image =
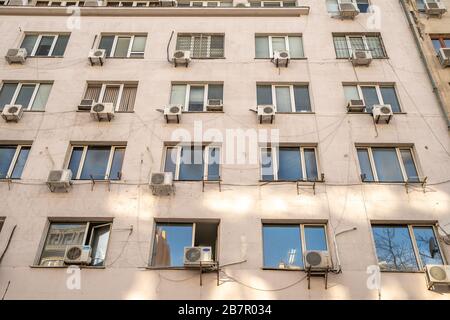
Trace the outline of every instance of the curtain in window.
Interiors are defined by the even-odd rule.
[[[26,35],[21,45],[21,48],[25,48],[27,50],[27,54],[30,55],[31,55],[36,42],[38,37],[38,35]]]
[[[385,57],[385,53],[382,45],[380,37],[376,36],[367,36],[366,39],[370,51],[371,51],[373,59],[374,58],[381,58]]]
[[[333,38],[336,54],[337,58],[349,58],[349,50],[345,36],[336,36]]]
[[[134,107],[137,90],[137,87],[133,86],[125,86],[122,93],[122,97],[119,106],[119,111],[127,112],[132,111],[133,111]]]
[[[127,57],[128,53],[129,45],[130,45],[131,37],[118,37],[115,49],[114,56],[115,57]]]
[[[120,89],[120,87],[118,86],[106,86],[106,88],[103,97],[102,102],[107,103],[113,103],[114,107],[115,106],[117,105],[117,101]]]
[[[289,87],[276,87],[275,90],[277,107],[277,112],[292,112],[290,89]]]
[[[170,103],[173,104],[179,104],[183,106],[185,106],[186,92],[186,88],[188,87],[184,84],[173,84],[171,90],[171,96]]]
[[[94,84],[89,84],[85,93],[84,99],[91,99],[98,102],[100,94],[101,90],[101,85]]]
[[[222,35],[212,35],[210,39],[210,53],[209,57],[214,58],[219,58],[224,57],[224,36]]]
[[[37,110],[43,111],[47,102],[52,86],[52,84],[40,84],[39,87],[38,91],[36,95],[31,109],[36,111]]]
[[[351,37],[349,38],[350,42],[351,48],[353,51],[358,50],[366,50],[363,39],[362,37]]]
[[[373,148],[372,151],[378,178],[380,182],[401,182],[404,180],[395,148]]]
[[[311,111],[311,107],[309,93],[308,86],[294,86],[294,90],[295,110],[297,112],[306,112]]]
[[[270,57],[269,52],[269,38],[266,36],[258,36],[256,37],[255,38],[255,54],[256,58],[268,58]]]
[[[302,41],[302,37],[298,36],[290,36],[288,37],[289,45],[289,51],[291,58],[303,58],[304,56],[303,45]]]
[[[189,51],[191,50],[191,36],[189,35],[181,35],[183,36],[178,36],[176,46],[176,50],[180,50]]]
[[[277,51],[282,51],[286,50],[286,46],[285,37],[272,37],[272,49],[274,52]]]

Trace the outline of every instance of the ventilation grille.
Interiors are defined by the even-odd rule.
[[[93,107],[93,111],[96,112],[100,112],[104,111],[105,107],[103,104],[97,104]]]
[[[439,281],[443,281],[447,280],[447,275],[445,269],[441,267],[437,266],[434,266],[429,269],[429,272],[432,278]]]
[[[313,266],[317,266],[321,264],[322,263],[322,259],[321,255],[317,252],[309,252],[306,256],[306,261],[307,261],[309,265]]]
[[[69,260],[77,260],[81,257],[82,253],[82,252],[81,248],[77,247],[72,247],[67,251],[66,256]]]
[[[166,176],[162,173],[156,173],[158,174],[153,174],[151,179],[151,183],[155,185],[159,185],[164,183],[165,177]]]
[[[62,171],[56,170],[54,170],[49,173],[49,175],[48,180],[52,182],[56,182],[61,180],[62,176]]]
[[[186,261],[192,262],[196,262],[200,260],[201,256],[201,250],[198,248],[188,248],[185,253],[185,257]]]

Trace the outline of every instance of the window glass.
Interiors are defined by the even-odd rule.
[[[368,47],[372,54],[372,57],[375,58],[381,58],[385,57],[385,54],[384,49],[382,45],[381,40],[379,36],[367,36],[366,39]]]
[[[106,256],[111,227],[109,223],[108,225],[98,226],[93,228],[91,237],[91,244],[92,252],[91,254],[92,260],[91,264],[94,266],[100,266],[104,265]]]
[[[275,87],[276,100],[277,104],[276,108],[277,112],[292,112],[291,100],[290,91],[290,87],[282,87],[276,86],[278,87]]]
[[[175,147],[168,147],[167,149],[166,147],[165,164],[164,172],[171,172],[173,173],[173,177],[175,180],[176,169],[177,153],[178,149]]]
[[[369,158],[369,155],[367,149],[358,149],[357,151],[361,173],[363,181],[373,182],[374,178]]]
[[[306,250],[313,250],[324,251],[328,250],[327,247],[326,235],[324,226],[304,226],[305,240]]]
[[[278,180],[292,180],[294,181],[303,179],[302,174],[300,148],[284,147],[280,147],[278,154]]]
[[[286,50],[286,44],[285,37],[272,37],[272,46],[273,52],[278,51],[282,51]]]
[[[0,178],[3,179],[7,177],[8,171],[17,148],[16,146],[0,146]]]
[[[289,45],[289,51],[291,58],[303,58],[304,56],[303,46],[302,41],[302,37],[298,36],[290,36],[288,37]]]
[[[357,4],[358,8],[359,9],[361,13],[367,13],[369,6],[369,0],[357,0]]]
[[[107,103],[112,103],[115,107],[117,106],[117,102],[120,91],[120,86],[118,85],[106,85],[105,88],[104,93],[102,98],[102,102]]]
[[[394,87],[380,87],[380,89],[384,104],[388,104],[391,105],[393,112],[401,112],[400,107],[398,99]]]
[[[38,91],[33,102],[31,109],[37,111],[37,110],[42,111],[45,109],[45,106],[47,102],[50,91],[52,87],[52,84],[40,84],[39,87]]]
[[[204,58],[208,57],[208,36],[206,35],[197,35],[193,37],[193,49],[192,56],[195,58]]]
[[[440,40],[438,39],[432,39],[432,43],[434,47],[437,54],[440,52],[441,44]]]
[[[372,87],[364,86],[361,89],[363,96],[367,112],[371,112],[373,108],[373,106],[380,103],[378,97],[376,87]]]
[[[224,57],[224,36],[222,35],[213,35],[211,36],[210,49],[210,57],[213,58],[219,58]]]
[[[112,36],[102,36],[98,47],[100,49],[105,49],[106,53],[107,58],[108,57],[110,56],[115,37],[111,35]]]
[[[270,181],[274,180],[273,169],[273,165],[272,152],[271,148],[264,148],[262,149],[261,150],[261,162],[262,180],[266,181]]]
[[[189,35],[178,35],[177,40],[176,46],[176,50],[192,51],[191,50],[191,36]]]
[[[69,39],[69,35],[59,35],[52,53],[52,56],[63,56],[65,52],[66,47]]]
[[[79,167],[81,159],[83,152],[83,147],[74,147],[72,151],[72,152],[68,167],[72,172],[72,178],[75,179],[78,172]]]
[[[120,180],[121,178],[121,174],[123,161],[125,150],[125,148],[117,148],[116,146],[113,157],[110,171],[109,175],[109,179],[114,180]]]
[[[203,147],[195,146],[183,146],[181,149],[181,154],[179,170],[179,180],[203,180],[204,172]]]
[[[55,36],[42,36],[39,44],[36,51],[35,56],[48,56],[50,52]]]
[[[348,58],[350,57],[349,50],[345,36],[337,36],[333,37],[334,44],[337,58]]]
[[[351,48],[353,51],[358,50],[364,50],[366,49],[364,43],[363,38],[361,37],[349,37]]]
[[[208,180],[219,180],[220,176],[219,165],[220,167],[220,148],[211,147],[209,148],[208,167]]]
[[[297,112],[306,112],[311,111],[310,97],[309,94],[308,86],[294,86],[293,89],[294,90],[295,110]]]
[[[90,146],[87,151],[82,170],[81,174],[80,179],[96,179],[100,180],[105,179],[108,161],[110,155],[111,147],[107,146]]]
[[[255,54],[256,58],[268,58],[270,57],[269,52],[269,38],[266,36],[258,36],[256,37],[255,38],[255,50],[256,50]]]
[[[425,5],[424,0],[416,0],[416,5],[418,10],[425,10]]]
[[[21,86],[19,93],[16,99],[15,104],[17,104],[21,105],[25,108],[28,108],[31,99],[35,89],[36,85],[34,84],[27,84]]]
[[[17,158],[14,169],[13,170],[11,176],[12,179],[20,179],[30,150],[30,147],[22,147]]]
[[[192,246],[193,231],[192,224],[174,224],[170,225],[166,224],[158,224],[157,223],[153,248],[153,257],[152,262],[153,266],[183,266],[184,264],[183,257],[184,259],[184,247],[188,247]]]
[[[444,39],[444,43],[446,48],[450,48],[450,38],[446,38],[448,39]]]
[[[344,94],[347,101],[354,100],[358,100],[360,99],[359,94],[357,87],[358,86],[346,86],[348,85],[344,86]]]
[[[372,228],[379,265],[381,270],[396,271],[418,271],[418,267],[411,240],[408,228],[405,226],[372,226]]]
[[[271,105],[273,104],[272,95],[272,89],[271,85],[258,85],[257,88],[257,105]]]
[[[147,37],[145,36],[135,36],[134,39],[131,51],[132,51],[131,57],[132,56],[143,56],[145,50],[146,40]]]
[[[189,111],[203,111],[204,105],[204,90],[205,90],[204,86],[191,86],[190,88],[189,103]]]
[[[263,225],[264,267],[269,268],[299,268],[303,267],[303,261],[301,241],[300,230],[300,226],[288,225]]]
[[[208,86],[208,99],[219,99],[223,100],[223,85],[221,84],[211,84],[209,85]]]
[[[409,181],[415,182],[419,181],[419,177],[414,162],[412,154],[410,149],[401,149],[400,151],[404,167]]]
[[[114,54],[114,57],[127,57],[128,53],[129,45],[130,45],[131,37],[118,37]]]
[[[38,37],[38,35],[26,35],[24,38],[23,42],[22,40],[21,48],[25,48],[27,50],[27,54],[31,56],[33,50],[37,39]]]
[[[4,106],[11,103],[11,101],[14,95],[15,91],[17,87],[17,83],[3,83],[3,84],[0,91],[0,111],[3,110]]]
[[[419,253],[421,261],[423,266],[435,264],[440,265],[444,264],[439,248],[439,245],[435,236],[434,232],[433,227],[429,226],[414,226],[413,228],[414,236]]]
[[[384,182],[398,182],[403,181],[403,177],[397,155],[395,148],[372,148],[373,157],[379,181]]]
[[[306,149],[305,147],[304,151],[305,163],[306,168],[305,168],[307,176],[307,180],[310,181],[314,181],[318,180],[318,174],[316,158],[315,153],[315,149]]]
[[[173,84],[171,90],[171,104],[178,104],[184,106],[185,106],[186,92],[186,87],[188,86],[181,84]]]
[[[335,13],[339,12],[339,9],[338,5],[337,0],[326,0],[327,10],[330,13]]]

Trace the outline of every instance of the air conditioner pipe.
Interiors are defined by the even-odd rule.
[[[174,35],[174,31],[172,31],[172,32],[167,45],[166,54],[167,61],[170,63],[172,63],[172,62],[169,57],[169,49],[173,35]]]
[[[337,233],[333,232],[333,240],[336,254],[337,270],[335,270],[336,273],[340,273],[342,271],[341,264],[340,260],[338,247],[336,237],[341,234],[351,231],[357,230],[357,227],[351,227],[353,228],[346,229],[341,231]]]

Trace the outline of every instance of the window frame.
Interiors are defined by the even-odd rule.
[[[58,40],[59,36],[68,36],[70,39],[70,33],[25,33],[22,39],[21,46],[26,36],[33,36],[33,35],[37,36],[37,38],[34,44],[32,51],[29,53],[27,53],[27,57],[42,58],[48,57],[57,58],[62,58],[65,56],[63,55],[57,55],[59,56],[53,55],[53,53],[54,49]],[[43,37],[54,37],[53,41],[48,54],[46,55],[48,56],[42,55],[35,55],[38,48]],[[52,2],[49,2],[48,6],[52,6],[49,4]],[[68,44],[66,44],[66,49]]]
[[[423,223],[425,224],[417,223],[371,223],[371,235],[375,251],[375,255],[377,260],[377,265],[379,265],[378,254],[377,250],[374,236],[373,231],[373,226],[389,228],[390,227],[405,227],[408,229],[409,239],[411,242],[413,253],[415,257],[418,270],[417,271],[403,270],[383,270],[380,268],[380,272],[389,272],[412,273],[420,273],[425,272],[425,267],[420,256],[420,252],[414,232],[414,227],[428,227],[432,229],[443,264],[443,265],[447,265],[447,260],[441,247],[441,246],[435,224],[431,224]]]
[[[17,160],[23,147],[27,147],[30,148],[30,153],[32,145],[30,144],[20,144],[14,145],[2,144],[1,147],[9,147],[7,146],[14,147],[15,145],[16,149],[15,152],[11,161],[7,172],[5,178],[0,178],[0,180],[8,180],[10,179],[19,180],[22,178],[11,178],[11,176],[14,170],[17,163]],[[28,162],[28,156],[25,162],[23,170],[25,170],[25,168]]]
[[[210,7],[208,8],[220,7],[222,2],[223,1],[204,1],[200,0],[196,1],[194,0],[189,2],[189,7]],[[202,6],[194,6],[193,3],[202,3]],[[218,4],[215,6],[210,6],[207,4],[212,3]]]
[[[14,105],[20,92],[22,87],[28,85],[34,85],[34,90],[29,102],[27,106],[22,105],[24,111],[35,112],[45,112],[45,108],[47,104],[49,96],[50,96],[50,91],[45,105],[44,106],[44,110],[33,110],[32,107],[34,103],[41,84],[47,84],[52,86],[53,88],[53,83],[51,82],[43,82],[21,81],[16,81],[18,82],[10,81],[5,81],[1,83],[0,84],[0,93],[3,88],[5,84],[16,84],[17,86],[12,97],[10,102],[6,104]],[[50,90],[51,91],[52,87]]]
[[[203,180],[206,181],[218,181],[221,179],[223,158],[222,151],[222,147],[218,144],[211,143],[213,144],[207,144],[201,145],[203,154]],[[182,144],[178,145],[168,145],[164,146],[164,151],[162,159],[163,159],[162,168],[163,173],[164,171],[166,163],[167,152],[169,148],[176,148],[177,156],[175,164],[175,173],[173,177],[174,181],[202,181],[202,180],[180,180],[179,177],[181,161],[181,151],[183,147],[200,147],[200,145],[190,144]],[[208,180],[209,155],[209,151],[212,147],[214,149],[216,148],[220,150],[220,162],[218,163],[219,167],[219,175],[218,180]]]
[[[60,5],[58,5],[63,7],[70,6],[82,6],[84,3],[84,1],[72,0],[74,1],[68,1],[54,0],[56,1],[50,0],[38,0],[37,2],[36,0],[36,4],[39,2],[43,3],[47,3],[47,6],[52,7],[56,7],[52,4],[56,3],[60,3]],[[76,4],[66,5],[69,3],[74,3]],[[44,7],[46,6],[41,6]]]
[[[286,6],[289,7],[297,7],[297,1],[293,1],[275,0],[264,0],[260,1],[250,1],[254,3],[257,3],[261,4],[257,7],[265,7],[265,3],[279,3],[281,8],[284,7],[284,2],[287,2],[294,3],[294,6]],[[279,7],[269,6],[267,7],[270,8],[277,8]]]
[[[119,59],[143,59],[145,56],[145,48],[144,46],[144,51],[140,52],[136,51],[131,51],[136,37],[145,37],[146,41],[145,46],[147,46],[148,34],[126,34],[128,33],[121,34],[117,34],[103,33],[105,34],[100,34],[99,41],[97,45],[97,49],[100,49],[99,46],[103,37],[113,36],[114,38],[109,55],[106,56],[106,58]],[[117,43],[119,38],[128,38],[130,39],[127,51],[126,57],[118,57],[114,56],[116,51]],[[132,56],[132,54],[142,54],[143,55],[136,56]],[[136,1],[139,2],[141,1]]]
[[[225,34],[223,33],[179,33],[178,35],[177,33],[177,38],[176,47],[178,42],[178,37],[190,37],[190,45],[189,50],[191,53],[191,59],[225,59]],[[212,36],[222,36],[223,38],[223,56],[219,57],[211,57],[211,40]],[[194,51],[195,37],[197,37],[200,36],[201,38],[206,37],[207,39],[207,43],[206,50],[207,54],[206,56],[196,57],[193,55]]]
[[[381,34],[343,34],[339,33],[335,34],[333,32],[333,41],[336,57],[336,59],[347,59],[347,60],[351,57],[353,52],[353,47],[352,49],[350,38],[361,38],[363,42],[365,51],[371,52],[372,56],[372,59],[388,59],[388,57],[384,43]],[[367,41],[367,37],[378,37],[383,52],[383,56],[381,57],[374,57],[371,50],[370,49]],[[349,52],[349,57],[338,57],[337,49],[334,40],[335,37],[345,37],[347,46],[348,54]]]
[[[381,105],[385,104],[384,101],[381,91],[382,88],[393,88],[394,91],[398,102],[399,107],[400,111],[396,111],[393,113],[403,113],[403,109],[402,106],[396,85],[394,84],[358,84],[345,84],[344,82],[343,87],[348,87],[352,86],[357,88],[358,96],[359,94],[359,99],[363,101],[365,105],[365,111],[361,112],[351,112],[354,113],[369,113],[367,110],[366,102],[362,91],[362,88],[367,87],[375,88],[377,95],[378,100]]]
[[[177,85],[181,85],[185,86],[186,90],[185,95],[184,102],[182,110],[184,112],[197,113],[204,112],[208,112],[207,108],[208,102],[209,85],[222,85],[222,91],[225,84],[221,83],[171,83],[171,93],[172,91],[172,87]],[[203,87],[204,89],[203,104],[203,110],[201,111],[190,111],[189,108],[189,103],[190,97],[191,87]],[[169,98],[170,103],[172,103],[171,98],[171,94]],[[222,96],[222,100],[223,102],[223,98]],[[216,112],[218,111],[213,111]]]
[[[273,46],[273,38],[284,38],[286,50],[290,53],[289,38],[290,37],[299,37],[301,42],[303,54],[303,57],[293,58],[290,59],[293,60],[301,60],[306,59],[304,52],[303,39],[303,35],[301,34],[279,34],[281,35],[271,34],[266,35],[264,34],[255,34],[255,59],[273,59],[274,55],[272,54],[274,53]],[[264,37],[268,38],[269,53],[269,57],[256,57],[256,38],[258,38],[259,37]]]
[[[260,165],[259,163],[260,177],[260,182],[274,182],[295,181],[297,180],[278,180],[278,169],[279,148],[287,147],[296,148],[300,149],[301,167],[302,175],[303,179],[297,181],[311,182],[317,182],[321,180],[309,180],[308,179],[306,169],[306,162],[304,154],[304,149],[313,149],[315,154],[315,159],[318,176],[318,179],[320,178],[320,168],[319,163],[317,146],[310,146],[306,145],[292,146],[279,145],[277,146],[259,146],[259,157]],[[262,154],[264,149],[270,149],[272,157],[272,170],[273,180],[264,180],[263,177],[262,162],[263,164]]]
[[[356,145],[356,157],[358,161],[360,172],[360,176],[361,182],[366,183],[420,183],[420,177],[423,175],[419,167],[417,157],[413,146],[374,146]],[[396,182],[388,181],[379,181],[378,174],[376,168],[375,161],[373,156],[372,149],[376,149],[379,148],[386,148],[395,149],[395,151],[400,168],[403,179],[403,181],[394,181]],[[374,181],[367,181],[363,180],[362,176],[361,167],[357,153],[359,149],[363,149],[367,150],[367,152],[371,168]],[[401,150],[407,150],[410,152],[418,177],[418,181],[408,181],[408,178],[401,154]]]
[[[72,175],[72,180],[90,180],[88,179],[82,179],[80,178],[83,168],[85,164],[86,157],[89,147],[98,147],[103,145],[88,145],[72,144],[71,147],[67,163],[65,168],[69,168],[70,161],[73,153],[74,148],[83,148],[82,154],[80,160],[77,173],[73,172]],[[103,179],[94,179],[92,180],[106,181],[113,179],[109,179],[110,173],[115,152],[116,149],[124,149],[124,154],[126,149],[126,145],[110,145],[110,153],[108,159],[107,165],[106,166],[105,175]],[[117,179],[113,180],[121,180],[122,172],[122,168],[120,169],[121,176]],[[123,166],[123,162],[122,165]]]
[[[305,233],[305,227],[323,227],[325,236],[325,242],[327,250],[331,256],[331,252],[329,240],[328,229],[328,223],[326,222],[321,223],[319,222],[290,223],[281,221],[276,221],[264,222],[263,220],[261,229],[262,247],[262,270],[279,270],[284,271],[297,270],[305,270],[305,252],[307,251]],[[302,257],[303,267],[286,268],[282,268],[266,267],[264,264],[264,250],[265,246],[264,235],[264,227],[269,225],[280,226],[285,226],[287,227],[292,226],[299,227],[300,231],[300,237],[302,253]],[[331,258],[330,261],[331,264]]]
[[[90,86],[94,86],[96,85],[101,87],[98,99],[98,101],[94,101],[94,102],[103,103],[104,96],[107,88],[110,87],[118,87],[119,91],[117,95],[116,104],[115,102],[114,108],[115,112],[120,113],[130,113],[134,112],[135,102],[132,106],[132,110],[120,111],[120,106],[122,97],[125,87],[129,86],[131,87],[135,87],[136,89],[136,94],[137,96],[137,92],[138,84],[130,83],[111,83],[105,82],[101,83],[93,82],[88,82],[85,89],[83,97],[83,100],[85,96],[89,87]]]
[[[281,114],[293,114],[291,113],[299,114],[310,113],[314,112],[311,98],[310,89],[309,83],[303,84],[291,84],[275,83],[269,84],[261,83],[257,83],[256,87],[261,86],[265,86],[271,85],[272,104],[275,108],[275,112]],[[308,91],[310,110],[306,111],[296,111],[295,94],[294,87],[305,87]],[[278,111],[277,101],[276,94],[276,89],[282,87],[286,88],[287,87],[289,88],[291,111]],[[258,95],[258,92],[255,93]]]

